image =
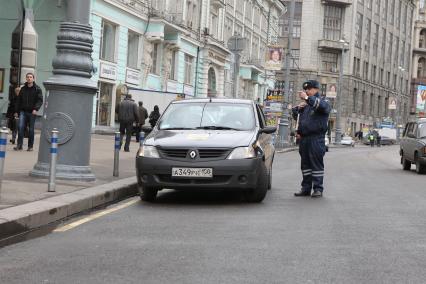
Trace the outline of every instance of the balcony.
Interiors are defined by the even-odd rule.
[[[318,49],[328,51],[341,51],[343,46],[342,42],[331,40],[326,39],[322,39],[318,41]]]
[[[321,3],[325,5],[330,4],[344,6],[348,6],[352,4],[352,0],[321,0]]]
[[[426,47],[418,47],[420,48],[415,48],[413,49],[413,53],[416,54],[426,55]]]

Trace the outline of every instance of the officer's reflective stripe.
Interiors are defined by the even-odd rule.
[[[318,108],[320,103],[320,99],[316,98],[316,100],[313,107],[316,109]]]
[[[325,172],[323,171],[312,171],[313,174],[322,174]]]
[[[307,170],[302,170],[302,175],[304,176],[308,176],[312,175],[312,170],[310,169],[305,169]]]
[[[308,170],[302,170],[303,173],[309,173],[307,172],[311,173],[313,171],[310,169],[306,169]]]

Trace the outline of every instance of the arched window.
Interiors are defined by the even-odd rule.
[[[420,33],[419,42],[419,48],[426,48],[426,29],[422,29]]]
[[[216,76],[215,71],[211,66],[208,72],[208,93],[214,95],[216,94]]]

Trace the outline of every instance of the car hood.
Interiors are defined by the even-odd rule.
[[[255,135],[255,131],[245,131],[223,130],[154,130],[146,139],[144,144],[163,147],[187,147],[232,148],[243,146],[247,146],[252,143]]]

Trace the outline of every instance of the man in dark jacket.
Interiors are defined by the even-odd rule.
[[[328,127],[328,120],[331,109],[330,105],[326,99],[322,98],[319,93],[319,83],[314,80],[309,80],[303,84],[303,92],[300,93],[300,98],[304,101],[292,109],[293,115],[295,119],[299,116],[299,124],[297,132],[297,136],[300,138],[299,151],[301,158],[301,167],[303,178],[300,191],[295,193],[295,196],[302,196],[321,197],[323,193],[324,163],[323,160],[326,150],[325,145],[325,137]],[[314,192],[311,194],[312,188]]]
[[[139,120],[138,108],[135,102],[131,99],[131,95],[127,94],[124,100],[117,105],[115,111],[118,115],[118,119],[120,123],[120,145],[122,145],[122,141],[125,134],[126,136],[126,140],[124,148],[124,152],[129,152],[129,148],[133,127],[133,123]]]
[[[148,117],[148,113],[146,108],[143,107],[143,102],[141,101],[138,102],[139,106],[138,108],[139,114],[139,120],[137,124],[137,130],[135,136],[136,134],[136,141],[139,142],[140,134],[142,127],[145,123],[145,121]]]
[[[35,79],[34,74],[30,73],[26,73],[26,81],[25,85],[21,89],[19,95],[16,101],[15,110],[15,117],[19,117],[18,136],[18,140],[17,145],[14,150],[18,151],[22,150],[25,128],[29,125],[28,143],[28,147],[27,151],[32,151],[34,142],[34,126],[37,112],[43,104],[43,97],[41,88],[35,83]]]

